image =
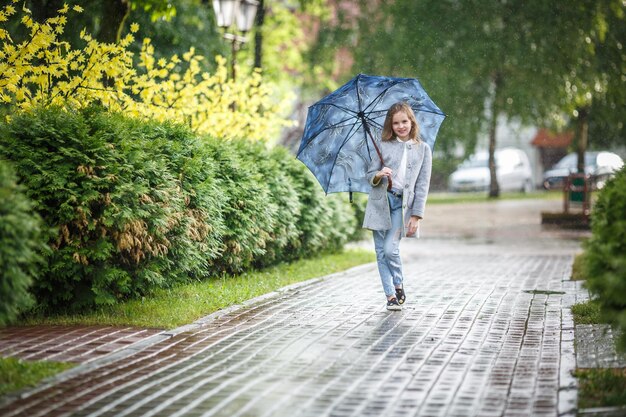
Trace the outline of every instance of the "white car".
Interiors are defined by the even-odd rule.
[[[617,171],[623,167],[624,163],[621,157],[614,153],[605,151],[585,152],[585,173],[591,178],[593,187],[599,189],[603,187],[605,182]],[[577,166],[578,158],[577,153],[569,153],[543,174],[543,186],[547,189],[562,189],[565,179],[571,174],[577,172]]]
[[[530,192],[533,188],[532,169],[528,158],[525,152],[520,149],[514,148],[503,148],[495,151],[496,169],[496,174],[499,186],[501,191],[513,191]],[[449,190],[454,192],[471,191],[485,191],[489,190],[490,184],[490,175],[488,163],[488,152],[482,151],[472,155],[461,164],[449,177],[448,186]]]

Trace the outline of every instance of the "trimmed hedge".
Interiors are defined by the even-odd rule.
[[[34,278],[36,278],[42,261],[41,255],[46,250],[41,233],[41,220],[32,210],[32,204],[24,195],[22,187],[17,185],[14,171],[6,162],[0,161],[0,301],[0,326],[10,323],[17,317],[18,313],[30,307],[34,301],[28,290]]]
[[[586,284],[592,293],[596,296],[599,303],[602,317],[621,330],[619,345],[621,349],[626,351],[626,167],[623,167],[606,185],[600,192],[592,214],[592,236],[585,244],[585,257],[584,268],[587,279]]]
[[[112,304],[121,299],[140,296],[156,289],[195,279],[203,279],[309,256],[325,251],[341,248],[356,231],[355,208],[349,205],[346,196],[326,197],[313,177],[303,165],[282,148],[268,149],[261,145],[241,140],[224,141],[195,135],[184,126],[134,120],[93,107],[71,113],[58,109],[40,109],[16,115],[0,126],[0,157],[12,161],[28,196],[47,227],[42,239],[52,248],[32,287],[32,292],[41,308],[51,311],[84,309],[101,304]]]

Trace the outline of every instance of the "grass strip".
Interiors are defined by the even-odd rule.
[[[57,362],[39,361],[26,361],[10,357],[8,358],[0,358],[0,396],[7,394],[7,393],[34,386],[42,380],[55,374],[71,368],[75,364]]]
[[[600,308],[600,304],[595,300],[589,300],[584,302],[572,305],[571,310],[573,315],[574,323],[577,324],[600,324],[605,322],[601,320]]]
[[[428,204],[475,203],[504,200],[534,200],[538,199],[547,200],[556,200],[563,199],[563,191],[535,191],[530,193],[510,192],[502,193],[499,198],[493,199],[489,197],[487,192],[470,192],[458,193],[436,192],[429,194],[428,199]]]
[[[601,407],[613,407],[626,405],[626,368],[595,368],[593,369],[577,369],[574,374],[578,380],[579,384],[578,397],[578,409]]]
[[[84,314],[64,315],[49,317],[29,317],[20,323],[26,325],[48,324],[53,325],[68,325],[72,324],[134,326],[152,328],[169,329],[190,323],[204,316],[224,308],[276,290],[287,285],[338,272],[366,263],[375,262],[375,252],[362,249],[350,249],[342,252],[275,266],[263,270],[250,272],[235,276],[230,276],[191,283],[164,290],[159,290],[141,299],[130,300],[111,306],[102,307]]]
[[[584,252],[576,255],[573,262],[572,267],[571,280],[585,280],[587,279],[584,272],[586,257]]]

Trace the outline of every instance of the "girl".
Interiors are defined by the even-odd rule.
[[[432,161],[431,151],[428,145],[419,138],[419,128],[414,113],[408,104],[401,102],[391,106],[387,113],[382,132],[382,141],[380,145],[382,159],[374,157],[369,166],[367,177],[372,187],[367,203],[363,227],[372,230],[379,272],[387,301],[387,310],[401,310],[401,306],[405,301],[406,297],[403,287],[402,265],[399,250],[399,244],[402,237],[414,237],[418,231],[419,223],[423,216],[429,187]]]

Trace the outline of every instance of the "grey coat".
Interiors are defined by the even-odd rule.
[[[423,218],[430,181],[432,162],[431,148],[424,142],[407,144],[407,168],[403,193],[403,211],[404,227],[403,236],[405,238],[410,217],[414,215]],[[387,196],[387,178],[383,178],[378,184],[374,184],[374,176],[384,167],[377,156],[372,159],[368,168],[367,179],[372,186],[366,207],[363,228],[374,230],[391,230],[391,222],[390,211]],[[380,142],[380,150],[386,165],[395,172],[399,167],[403,152],[404,143],[393,139],[389,141]]]

